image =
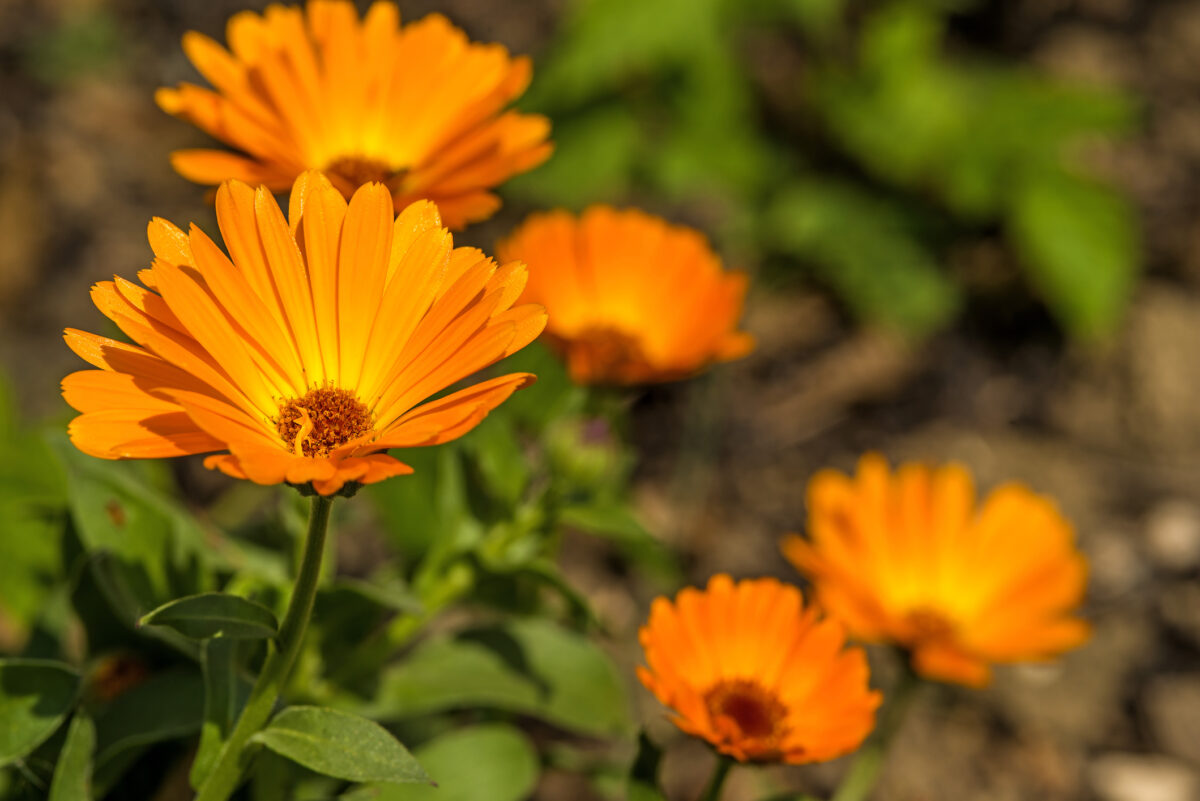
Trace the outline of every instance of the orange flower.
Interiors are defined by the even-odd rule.
[[[696,372],[710,363],[738,358],[752,350],[753,339],[737,329],[747,282],[744,273],[726,272],[702,235],[633,209],[621,211],[594,205],[578,219],[563,211],[535,214],[497,248],[503,258],[521,259],[530,265],[530,280],[524,298],[547,306],[551,317],[547,332],[550,345],[564,354],[573,380],[585,384],[633,384],[674,380]]]
[[[649,667],[637,669],[640,680],[663,704],[675,710],[674,722],[685,732],[709,741],[721,752],[742,761],[802,763],[831,759],[856,749],[871,730],[881,695],[868,689],[868,664],[861,648],[844,648],[844,632],[837,621],[819,619],[816,610],[804,607],[799,589],[768,578],[733,582],[727,574],[712,577],[705,591],[689,587],[679,593],[674,603],[665,598],[655,599],[648,624],[638,632]]]
[[[310,0],[305,10],[270,4],[263,15],[243,11],[230,19],[226,34],[232,53],[195,31],[183,38],[185,53],[216,91],[186,83],[159,90],[155,98],[162,109],[193,124],[245,154],[205,149],[176,151],[171,158],[178,173],[195,182],[213,185],[232,178],[284,192],[304,169],[321,169],[348,199],[361,184],[379,180],[391,190],[397,212],[419,198],[436,201],[447,226],[455,229],[490,216],[501,204],[490,188],[543,162],[551,152],[546,118],[502,110],[527,87],[532,70],[528,58],[511,58],[503,46],[475,44],[443,17],[433,14],[401,28],[396,4],[375,1],[362,21],[350,0]]]
[[[927,677],[977,687],[989,682],[991,663],[1043,660],[1082,644],[1089,635],[1088,625],[1070,614],[1083,600],[1087,570],[1085,560],[1073,543],[1073,530],[1051,501],[1016,483],[994,489],[977,511],[971,476],[960,466],[903,465],[893,477],[881,455],[864,455],[854,479],[833,471],[821,471],[808,484],[810,542],[793,535],[783,540],[784,555],[814,581],[818,601],[861,639],[896,643],[910,650],[915,670]]]
[[[221,451],[205,460],[206,466],[262,484],[289,482],[329,496],[351,483],[371,483],[412,469],[381,450],[438,444],[465,434],[514,391],[534,380],[530,374],[511,374],[487,380],[422,405],[422,401],[526,345],[545,327],[544,310],[530,305],[511,308],[523,289],[526,271],[519,262],[499,267],[475,248],[456,248],[431,202],[415,202],[394,219],[388,189],[374,182],[359,189],[348,204],[324,176],[310,171],[295,182],[287,221],[267,188],[227,181],[216,193],[216,213],[229,258],[196,226],[188,234],[157,217],[148,228],[154,264],[138,276],[147,289],[119,277],[93,287],[93,301],[136,345],[68,328],[65,340],[78,355],[99,369],[76,372],[63,379],[64,398],[82,414],[70,423],[70,437],[80,450],[103,459],[152,458]]]

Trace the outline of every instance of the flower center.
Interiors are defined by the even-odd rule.
[[[782,734],[782,726],[786,713],[786,709],[775,694],[763,688],[757,681],[738,679],[721,681],[705,694],[705,701],[713,721],[728,720],[733,724],[741,736],[756,739],[772,738]]]
[[[606,326],[594,326],[581,332],[575,340],[569,351],[571,361],[578,365],[585,375],[600,379],[613,377],[632,364],[639,364],[645,361],[641,345],[637,339],[612,327]]]
[[[351,156],[335,159],[324,168],[325,173],[340,191],[349,196],[362,185],[372,182],[383,183],[393,194],[397,191],[407,173],[407,169],[395,169],[383,161],[365,157]]]
[[[331,387],[319,387],[311,390],[301,397],[289,400],[281,406],[276,424],[277,430],[285,445],[299,455],[309,457],[326,456],[334,449],[371,431],[373,422],[370,410],[349,390]]]
[[[943,613],[928,607],[922,606],[909,611],[905,617],[905,622],[913,642],[928,642],[948,640],[953,637],[955,629],[953,624]]]

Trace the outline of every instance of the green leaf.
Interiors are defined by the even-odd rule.
[[[820,279],[831,286],[859,317],[888,325],[914,336],[926,335],[946,323],[956,311],[960,301],[957,287],[942,273],[934,254],[930,251],[902,207],[854,185],[836,181],[813,181],[790,186],[775,199],[768,213],[766,237],[779,248],[811,264]]]
[[[278,623],[273,612],[265,606],[235,595],[220,593],[206,593],[170,601],[140,618],[139,626],[152,625],[169,627],[192,639],[223,637],[235,639],[260,639],[273,638],[278,630]]]
[[[375,717],[405,717],[460,708],[493,707],[538,717],[566,729],[601,736],[624,733],[629,725],[627,697],[619,674],[606,654],[586,638],[539,618],[461,632],[458,636],[432,638],[419,645],[407,659],[383,673]]]
[[[96,734],[94,722],[85,714],[81,712],[75,715],[69,728],[66,740],[58,759],[50,789],[48,801],[89,801],[93,798],[92,789],[92,758],[96,742]]]
[[[204,685],[200,672],[194,669],[176,668],[154,674],[144,682],[118,696],[96,715],[97,746],[95,782],[97,795],[102,797],[112,788],[132,762],[132,756],[147,745],[192,735],[200,729],[204,710]]]
[[[680,569],[671,551],[642,526],[628,507],[612,502],[570,506],[560,512],[559,519],[561,524],[612,540],[633,560],[665,577],[676,577]]]
[[[288,708],[276,715],[267,728],[254,736],[251,740],[317,773],[355,782],[428,783],[429,778],[418,762],[392,734],[373,721],[328,708],[297,706]]]
[[[630,770],[627,797],[628,801],[665,801],[665,796],[660,788],[659,773],[663,752],[648,736],[644,730],[639,733],[638,742],[638,750]]]
[[[389,786],[365,787],[350,798],[373,799],[380,801],[519,801],[529,797],[536,785],[540,770],[536,752],[527,737],[515,728],[499,724],[488,724],[453,731],[435,739],[416,750],[416,756],[437,786]]]
[[[1108,187],[1061,172],[1042,171],[1029,174],[1018,189],[1011,221],[1016,244],[1033,286],[1067,329],[1076,336],[1094,338],[1110,334],[1119,321],[1129,297],[1140,262],[1139,236],[1132,208],[1123,197]]]
[[[68,665],[56,661],[27,659],[0,659],[0,729],[0,768],[21,759],[55,732],[75,703],[80,685],[80,675]]]
[[[236,670],[237,640],[222,637],[206,641],[203,646],[201,662],[204,685],[204,717],[199,745],[189,777],[192,787],[197,790],[212,767],[220,750],[233,726],[249,692],[248,684],[239,680]]]

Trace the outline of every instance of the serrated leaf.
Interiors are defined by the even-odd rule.
[[[171,601],[143,616],[139,621],[139,625],[167,626],[192,639],[223,637],[235,639],[264,639],[274,637],[278,630],[278,622],[273,612],[265,606],[239,596],[222,593],[205,593]]]
[[[1122,196],[1106,186],[1061,172],[1040,171],[1025,177],[1015,198],[1011,222],[1018,250],[1034,287],[1061,322],[1073,335],[1092,338],[1111,333],[1125,308],[1140,261],[1140,242],[1132,207]]]
[[[0,660],[0,741],[0,768],[24,757],[50,736],[60,725],[75,703],[80,685],[80,675],[67,664],[48,660],[20,659]]]
[[[429,783],[429,777],[418,762],[392,734],[373,721],[329,708],[297,706],[288,708],[276,715],[267,728],[254,736],[251,740],[317,773],[354,782]]]
[[[48,801],[89,801],[93,798],[92,787],[92,759],[96,741],[96,734],[94,722],[84,712],[76,713],[70,725],[65,743],[58,758],[49,792]]]
[[[542,619],[526,619],[499,626],[468,630],[455,637],[432,638],[419,645],[404,661],[384,672],[374,715],[381,718],[416,715],[462,708],[493,707],[535,716],[566,729],[594,735],[611,735],[625,732],[629,724],[626,691],[619,674],[606,654],[584,637]]]
[[[492,724],[456,730],[440,736],[416,750],[416,756],[437,786],[378,786],[364,787],[355,798],[383,801],[519,801],[529,797],[535,786],[540,772],[537,753],[526,736],[511,726]]]

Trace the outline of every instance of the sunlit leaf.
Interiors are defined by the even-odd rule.
[[[261,639],[274,637],[278,629],[278,622],[273,612],[265,606],[236,595],[221,593],[205,593],[170,601],[145,615],[139,621],[139,625],[167,626],[192,639],[223,637],[237,639]]]
[[[251,740],[317,773],[356,782],[420,783],[429,781],[429,777],[418,762],[397,739],[381,726],[370,720],[328,708],[296,706],[284,710],[275,716],[267,728],[254,736]]]

